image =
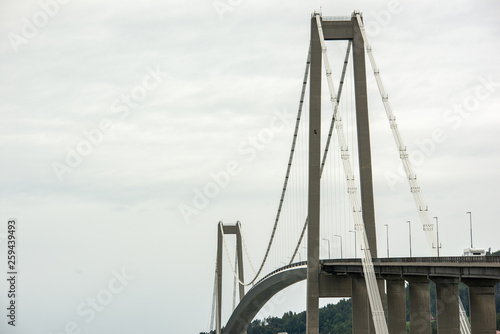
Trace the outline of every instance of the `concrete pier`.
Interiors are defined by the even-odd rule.
[[[370,334],[370,307],[368,297],[367,289],[364,277],[360,275],[350,275],[352,284],[352,329],[353,334]]]
[[[410,305],[410,334],[431,334],[431,321],[430,302],[429,283],[428,279],[424,277],[413,276],[411,277],[405,277],[410,283],[409,291]]]
[[[469,305],[470,309],[471,331],[475,334],[496,334],[496,317],[495,304],[494,287],[498,280],[486,279],[467,279],[463,282],[469,286]]]
[[[458,288],[459,278],[431,278],[436,284],[436,307],[438,331],[439,334],[460,334],[459,298],[459,292]]]
[[[388,327],[389,333],[394,334],[406,334],[406,305],[405,282],[402,278],[398,277],[386,277],[387,291],[387,309]]]
[[[381,278],[377,278],[377,283],[380,297],[383,309],[386,317],[387,317],[387,308],[386,297],[385,284],[385,280]],[[374,334],[376,333],[373,319],[373,315],[370,308],[369,316],[370,324],[370,333]]]

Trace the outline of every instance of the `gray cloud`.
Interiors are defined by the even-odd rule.
[[[8,33],[20,34],[25,16],[29,21],[41,8],[38,2],[3,1],[0,5],[0,67],[2,74],[0,81],[0,188],[2,220],[15,215],[20,220],[21,306],[20,328],[25,332],[59,332],[70,321],[76,321],[86,332],[109,333],[120,322],[120,333],[151,332],[193,333],[208,329],[215,255],[215,228],[219,219],[229,224],[241,219],[254,265],[260,260],[277,208],[291,140],[291,128],[276,134],[272,141],[250,162],[238,150],[238,145],[268,126],[275,109],[296,113],[310,32],[310,14],[321,2],[256,3],[244,0],[220,19],[211,0],[157,2],[149,1],[68,2],[15,53],[8,39]],[[443,129],[448,137],[416,169],[430,210],[441,218],[443,253],[458,254],[469,244],[466,211],[474,212],[477,246],[499,248],[494,217],[500,215],[494,202],[498,186],[498,111],[500,86],[457,126],[445,118],[446,112],[473,94],[481,79],[491,75],[496,82],[500,81],[498,61],[500,29],[497,23],[500,8],[495,1],[447,3],[401,1],[401,10],[370,39],[406,144],[412,151],[437,128]],[[414,220],[415,240],[423,239],[406,184],[400,181],[393,191],[384,178],[385,171],[397,172],[398,158],[375,84],[368,74],[377,215],[380,235],[384,235],[383,223],[391,225],[391,254],[404,256],[408,246],[395,235],[407,233],[406,219]],[[239,162],[243,171],[188,225],[178,212],[178,204],[191,202],[194,190],[211,181],[210,173],[221,171],[232,159]],[[111,271],[124,267],[138,277],[89,325],[75,312],[78,304],[107,285]],[[61,184],[51,168],[52,161],[64,163],[69,148],[75,149],[86,137],[82,132],[97,128],[104,117],[113,120],[114,126]],[[168,75],[123,119],[113,112],[113,104],[141,84],[149,69],[158,67]],[[389,3],[361,1],[323,5],[323,15],[349,15],[357,6],[364,12],[365,22],[376,22]],[[51,299],[51,312],[37,312]],[[305,307],[298,300],[289,307],[298,311]],[[341,58],[331,65],[340,70]],[[187,292],[195,286],[197,298]],[[225,271],[225,282],[233,281]],[[2,322],[0,331],[9,331]],[[332,55],[337,45],[330,45]]]

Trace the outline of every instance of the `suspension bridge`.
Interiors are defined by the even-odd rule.
[[[500,280],[500,257],[440,257],[435,228],[397,124],[370,45],[365,32],[361,13],[355,10],[350,17],[326,17],[315,11],[311,18],[311,36],[293,138],[281,195],[271,234],[265,248],[263,259],[257,267],[253,264],[243,237],[242,224],[228,225],[221,222],[217,225],[217,256],[215,272],[211,328],[218,334],[246,333],[247,327],[260,310],[276,293],[300,281],[306,280],[306,334],[319,334],[319,298],[352,297],[352,313],[353,333],[406,333],[406,305],[405,286],[409,284],[410,298],[410,328],[412,333],[431,333],[431,322],[429,282],[436,283],[438,333],[496,333],[494,287]],[[368,58],[396,146],[395,151],[401,160],[431,256],[402,258],[380,258],[377,251],[368,108],[365,56]],[[233,309],[226,323],[222,324],[222,277],[224,256],[233,275]],[[340,41],[344,53],[342,67],[332,72],[326,41]],[[469,320],[461,301],[458,291],[459,281],[469,286]],[[344,259],[342,241],[351,232],[354,238],[354,254]],[[331,257],[330,240],[340,240],[340,258]],[[230,244],[229,235],[234,235],[236,252],[233,260],[229,252]],[[325,100],[331,106],[330,115],[322,115],[322,104]],[[322,78],[323,70],[327,83],[327,98],[323,95]],[[322,241],[328,241],[327,253],[322,245]],[[324,120],[329,120],[329,127],[323,127]],[[306,255],[302,260],[301,249],[305,249]],[[244,266],[244,257],[249,264]],[[327,129],[327,136],[321,134]],[[249,279],[248,268],[252,271]]]

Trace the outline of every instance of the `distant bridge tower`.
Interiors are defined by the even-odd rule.
[[[236,245],[238,278],[241,283],[244,279],[242,249],[242,245],[241,226],[239,221],[234,225],[223,225],[221,221],[217,226],[218,233],[217,244],[216,274],[216,289],[217,293],[216,300],[216,334],[221,334],[222,320],[222,270],[224,241],[223,236],[225,234],[231,234],[236,235]],[[243,284],[239,283],[239,296],[240,302],[243,298],[245,293]]]

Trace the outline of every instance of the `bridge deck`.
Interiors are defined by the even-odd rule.
[[[390,276],[399,276],[403,278],[407,276],[445,277],[464,278],[476,278],[500,280],[500,257],[440,257],[438,258],[386,258],[374,259],[373,263],[375,272],[379,277]],[[361,261],[357,259],[344,259],[340,260],[326,260],[322,261],[322,272],[330,274],[362,274],[363,270],[361,265]]]
[[[418,276],[431,279],[442,278],[485,279],[493,282],[500,281],[500,257],[441,257],[437,258],[421,257],[413,258],[381,258],[373,259],[374,269],[377,276],[387,279],[399,277],[403,279]],[[243,299],[238,305],[228,321],[224,333],[244,333],[248,325],[263,305],[275,294],[279,291],[306,278],[306,269],[307,261],[302,261],[285,266],[274,271],[267,275],[249,290]],[[328,259],[319,261],[324,275],[363,275],[361,259]]]
[[[399,267],[403,268],[418,267],[435,267],[474,268],[472,267],[482,268],[486,267],[491,268],[500,268],[500,256],[458,256],[454,257],[420,257],[398,258],[373,258],[373,264],[377,274],[407,274],[422,275],[423,271],[407,271],[401,270],[396,272],[392,271],[389,273],[387,269],[381,271],[379,267]],[[361,272],[353,267],[361,268],[361,259],[357,258],[350,259],[328,259],[320,260],[323,271],[327,273],[338,273],[338,274],[350,272]],[[301,261],[276,269],[257,282],[254,287],[269,277],[282,271],[298,267],[307,265],[307,261]],[[464,273],[461,275],[455,272],[451,277],[481,277],[479,272],[476,270],[473,275]],[[493,276],[500,278],[500,271],[493,270]]]

